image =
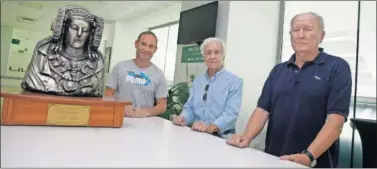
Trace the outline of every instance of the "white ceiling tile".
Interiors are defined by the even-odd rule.
[[[25,4],[20,4],[20,1],[2,1],[1,10],[1,24],[13,27],[18,29],[49,30],[51,22],[60,7],[70,4],[74,4],[83,6],[89,9],[93,14],[98,15],[111,22],[118,21],[125,21],[138,20],[138,18],[142,18],[156,12],[160,11],[163,13],[168,8],[175,5],[181,4],[181,1],[22,1]],[[25,16],[34,18],[38,21],[33,24],[17,23],[17,16]],[[167,10],[165,15],[176,15],[180,12],[180,8],[175,11]],[[42,5],[42,10],[37,8]]]

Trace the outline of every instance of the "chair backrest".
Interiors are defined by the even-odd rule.
[[[359,133],[362,145],[363,157],[363,168],[377,168],[377,125],[376,120],[363,119],[351,118],[351,121],[354,125],[358,131]]]

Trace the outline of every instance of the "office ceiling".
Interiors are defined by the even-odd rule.
[[[182,1],[1,1],[1,25],[9,26],[18,29],[26,29],[40,31],[49,30],[52,19],[56,16],[57,11],[59,7],[70,4],[75,4],[83,6],[89,9],[91,12],[104,18],[106,22],[123,21],[131,21],[156,12],[165,15],[177,15],[178,11],[167,10],[164,14],[164,10],[172,6],[180,6]]]

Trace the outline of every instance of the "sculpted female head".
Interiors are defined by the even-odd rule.
[[[76,49],[80,49],[84,48],[84,44],[86,47],[88,40],[89,36],[91,32],[91,25],[89,21],[85,21],[87,20],[83,17],[79,16],[75,16],[73,17],[72,17],[68,20],[68,24],[65,39],[65,44],[70,47]]]
[[[97,58],[95,54],[91,50],[97,50],[99,46],[102,35],[103,28],[104,22],[103,18],[93,15],[86,9],[80,6],[74,6],[70,5],[59,9],[58,14],[56,18],[53,22],[53,40],[56,44],[53,50],[56,52],[61,51],[67,47],[74,49],[84,49],[85,53],[90,58]]]

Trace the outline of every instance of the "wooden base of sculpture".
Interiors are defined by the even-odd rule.
[[[53,95],[25,92],[14,93],[1,91],[1,96],[4,100],[1,118],[1,125],[31,125],[64,126],[78,126],[101,127],[123,127],[124,110],[125,106],[132,103],[122,101],[118,101],[113,98],[98,98],[76,97],[57,96]]]

